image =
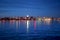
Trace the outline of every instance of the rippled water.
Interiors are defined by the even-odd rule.
[[[53,21],[55,20],[49,21],[44,21],[38,20],[40,21],[33,20],[35,21],[23,20],[14,20],[6,21],[2,20],[1,22],[0,20],[0,40],[59,40],[60,38],[60,21],[55,21],[57,20]]]

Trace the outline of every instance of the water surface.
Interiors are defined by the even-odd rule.
[[[39,21],[33,20],[35,21],[31,20],[33,21],[25,20],[13,20],[7,21],[4,20],[0,21],[0,40],[59,40],[60,38],[60,21],[53,20],[51,21],[45,21],[37,20]]]

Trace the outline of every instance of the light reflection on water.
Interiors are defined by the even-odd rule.
[[[27,20],[27,31],[28,33],[29,25],[29,20]]]
[[[0,36],[1,34],[0,38],[2,36],[18,36],[16,35],[20,36],[33,36],[31,37],[37,36],[41,37],[48,36],[60,36],[60,25],[59,21],[47,20],[42,20],[44,21],[38,20],[39,21],[33,20],[35,21],[31,20],[33,21],[27,20],[14,20],[6,21],[2,20],[4,21],[0,21]],[[27,35],[27,34],[28,34],[29,35]]]

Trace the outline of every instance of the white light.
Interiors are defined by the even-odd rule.
[[[29,21],[27,19],[27,32],[29,28]]]
[[[29,15],[26,16],[29,17]]]

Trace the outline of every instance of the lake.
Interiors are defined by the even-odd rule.
[[[4,20],[0,21],[0,40],[59,40],[60,38],[60,21],[54,20],[50,21],[46,21],[36,20],[13,20],[7,21]]]

